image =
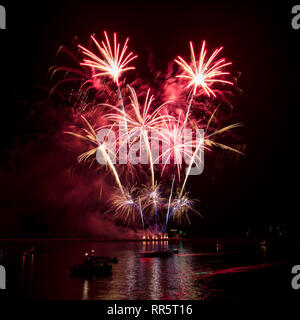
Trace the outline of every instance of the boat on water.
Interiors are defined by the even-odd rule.
[[[141,257],[159,257],[163,258],[166,257],[170,257],[174,255],[172,254],[177,254],[178,252],[178,250],[176,249],[172,250],[161,250],[145,251],[141,251],[140,254]]]
[[[117,257],[112,258],[103,256],[96,256],[95,252],[93,249],[90,253],[86,252],[83,258],[83,263],[81,264],[74,264],[74,265],[70,267],[71,275],[72,276],[83,276],[85,277],[101,275],[103,276],[108,275],[110,275],[112,271],[112,267],[111,263],[117,263],[118,261]]]

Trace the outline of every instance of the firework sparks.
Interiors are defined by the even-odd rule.
[[[144,214],[143,211],[140,198],[136,199],[134,197],[134,193],[136,193],[136,189],[137,188],[133,187],[128,191],[129,190],[124,190],[124,192],[120,194],[118,193],[113,196],[112,199],[113,208],[116,210],[115,215],[115,217],[119,217],[123,218],[125,222],[130,222],[130,221],[134,222],[137,214],[140,216],[142,224],[144,230],[144,223],[145,221],[151,230],[151,226],[148,220]]]
[[[119,193],[115,194],[113,198],[112,199],[112,203],[114,207],[116,210],[115,216],[117,216],[121,215],[122,218],[124,218],[125,222],[130,219],[134,222],[137,211],[137,206],[133,197],[134,188],[133,187],[130,191],[126,190],[124,190],[124,192],[120,194]]]
[[[172,205],[172,209],[165,222],[162,228],[161,232],[164,233],[166,229],[168,221],[172,218],[180,224],[184,222],[185,221],[189,223],[190,223],[190,221],[188,213],[191,211],[201,216],[202,216],[198,211],[194,209],[195,201],[195,200],[189,198],[187,193],[183,194],[180,193],[173,201],[171,207]]]
[[[157,226],[163,224],[161,232],[165,232],[171,218],[177,224],[190,222],[189,211],[201,215],[195,208],[195,200],[191,199],[186,189],[188,177],[194,164],[198,165],[203,163],[203,152],[198,153],[201,147],[205,150],[210,150],[216,147],[242,154],[239,150],[216,141],[215,138],[241,125],[239,122],[222,128],[218,121],[214,121],[215,128],[211,128],[218,106],[213,113],[209,110],[196,117],[192,111],[192,105],[199,103],[201,95],[216,98],[218,92],[216,84],[220,83],[232,85],[227,76],[231,74],[224,69],[232,63],[223,58],[217,58],[223,47],[218,48],[208,58],[204,40],[197,60],[192,43],[190,41],[191,62],[189,63],[179,56],[174,61],[179,65],[181,73],[175,76],[187,81],[186,87],[190,88],[186,113],[184,108],[185,103],[177,105],[162,101],[155,107],[154,102],[154,95],[150,93],[150,89],[144,90],[146,96],[142,102],[134,89],[123,81],[121,87],[119,84],[121,75],[126,71],[136,69],[129,64],[138,57],[132,52],[128,53],[128,37],[122,47],[117,41],[117,36],[114,32],[112,45],[105,31],[105,40],[98,44],[96,37],[90,36],[99,51],[97,54],[79,45],[80,50],[84,56],[84,60],[80,62],[81,70],[55,69],[53,74],[59,71],[69,72],[72,76],[67,81],[71,83],[77,83],[77,95],[83,95],[87,106],[94,106],[88,117],[94,117],[92,122],[97,124],[99,129],[112,130],[118,127],[120,131],[115,143],[119,148],[119,152],[109,145],[108,136],[101,143],[97,137],[96,130],[84,115],[80,115],[85,124],[80,133],[74,132],[66,132],[89,143],[89,149],[77,157],[80,163],[95,158],[99,151],[105,162],[98,162],[106,166],[113,175],[118,189],[114,191],[111,199],[114,216],[123,219],[126,223],[140,221],[144,230],[145,222],[151,231],[151,222],[155,221],[155,231],[157,235]],[[135,153],[133,157],[139,157],[140,162],[135,173],[144,173],[137,181],[147,175],[144,164],[148,164],[151,177],[144,185],[136,186],[136,181],[132,181],[133,188],[128,188],[128,167],[131,154],[125,156],[127,163],[126,170],[122,170],[113,160],[120,160],[123,148],[140,146],[140,154]],[[171,186],[162,184],[159,179],[171,183],[170,178],[165,175],[166,165],[174,164],[173,169]],[[151,149],[153,138],[160,141],[157,149],[163,152],[159,155],[154,157]],[[200,140],[197,131],[197,137],[193,137],[193,130],[201,130]],[[186,168],[183,183],[181,184],[182,167]],[[162,164],[157,166],[158,170],[154,171],[154,164],[160,163],[159,159],[163,159]],[[96,110],[99,105],[104,107],[96,117]],[[178,88],[182,88],[182,83],[174,81]],[[215,99],[209,99],[210,103],[215,107]],[[91,98],[89,92],[92,87],[94,92]],[[86,106],[82,111],[86,116]],[[207,113],[211,115],[207,122]],[[119,164],[124,164],[123,159]]]
[[[162,187],[161,185],[156,183],[154,187],[154,188],[151,186],[144,186],[141,191],[141,198],[145,203],[144,207],[146,208],[147,207],[154,203],[158,205],[156,206],[159,206],[164,203],[164,198],[162,195]]]
[[[100,99],[106,95],[109,88],[106,84],[103,78],[97,77],[98,78],[93,77],[95,70],[85,66],[81,66],[78,57],[65,47],[61,46],[57,52],[57,56],[63,54],[72,61],[72,65],[78,65],[77,69],[69,66],[53,66],[49,68],[50,78],[50,83],[59,76],[64,76],[52,86],[49,92],[49,97],[51,97],[54,93],[64,101],[68,102],[72,106],[74,113],[83,114],[88,106],[93,106],[91,99],[92,96],[95,100]]]
[[[155,229],[157,233],[158,217],[158,208],[163,204],[165,200],[161,192],[161,185],[160,185],[156,183],[154,186],[149,187],[145,186],[142,191],[142,198],[145,204],[144,207],[146,208],[150,206],[154,206],[155,225]]]
[[[125,194],[124,189],[122,185],[117,171],[113,163],[109,154],[111,152],[103,142],[103,144],[99,143],[96,132],[95,131],[87,119],[83,116],[81,116],[85,123],[87,127],[82,129],[84,131],[84,135],[72,132],[64,132],[66,133],[74,136],[82,140],[90,142],[92,145],[97,146],[79,155],[78,160],[80,162],[85,161],[90,158],[97,153],[98,149],[101,152],[104,158],[106,163],[109,167],[115,178],[117,184],[122,194]]]
[[[201,163],[203,160],[198,154],[199,149],[202,147],[205,149],[210,149],[210,147],[218,147],[225,150],[229,150],[236,153],[243,155],[243,153],[236,149],[221,143],[216,142],[212,139],[217,135],[219,135],[225,132],[241,126],[243,126],[243,124],[241,123],[237,123],[224,127],[220,129],[216,130],[209,134],[207,134],[207,132],[213,120],[218,109],[219,108],[216,108],[205,127],[205,129],[204,138],[200,138],[198,142],[197,146],[192,155],[189,166],[188,167],[184,181],[182,185],[180,193],[179,198],[181,197],[184,191],[186,183],[190,173],[193,163],[195,163],[195,159],[196,159]]]
[[[151,131],[155,131],[160,129],[162,124],[169,120],[174,118],[169,115],[162,115],[161,113],[163,109],[169,102],[164,103],[158,107],[154,112],[150,112],[150,108],[154,99],[153,95],[150,96],[150,89],[148,89],[144,103],[142,108],[138,100],[137,95],[134,89],[128,86],[130,93],[130,97],[131,107],[133,111],[133,114],[119,109],[111,105],[106,105],[116,111],[116,113],[110,113],[105,116],[105,118],[114,124],[117,123],[122,124],[122,121],[126,120],[128,132],[126,132],[129,141],[133,141],[136,142],[137,137],[143,143],[145,144],[149,161],[151,174],[152,184],[153,189],[155,182],[153,161],[150,143],[150,135]]]
[[[160,132],[160,138],[163,142],[163,146],[168,146],[163,149],[162,154],[154,161],[157,162],[161,157],[163,164],[161,172],[162,176],[167,165],[172,161],[177,168],[178,179],[180,180],[181,175],[181,171],[183,163],[183,158],[188,162],[191,160],[194,154],[193,150],[197,145],[197,140],[193,139],[192,135],[185,134],[185,121],[181,124],[181,111],[177,119],[168,119],[168,121],[165,121],[164,125]],[[197,153],[196,155],[196,160],[201,160]]]
[[[106,43],[103,40],[100,45],[95,38],[96,37],[90,36],[100,52],[101,58],[89,50],[80,45],[78,46],[82,51],[89,59],[84,59],[81,65],[90,67],[90,68],[101,71],[101,72],[94,74],[93,77],[106,76],[111,77],[116,84],[119,85],[119,78],[122,73],[126,71],[136,69],[128,64],[138,57],[131,52],[126,56],[126,52],[128,48],[127,44],[130,38],[127,38],[125,42],[122,50],[120,50],[120,45],[117,41],[117,36],[114,32],[114,39],[113,50],[106,32],[104,32]]]
[[[225,63],[225,58],[222,58],[216,61],[215,60],[217,56],[223,48],[216,49],[210,57],[211,58],[206,59],[205,41],[203,41],[199,59],[197,62],[192,42],[190,42],[191,58],[191,64],[188,63],[181,57],[179,55],[175,61],[182,69],[182,74],[176,77],[183,78],[189,80],[188,87],[193,87],[193,94],[196,94],[197,88],[203,89],[206,95],[216,97],[216,95],[212,88],[211,89],[212,85],[219,82],[228,84],[232,85],[233,83],[227,80],[222,79],[223,76],[231,74],[222,70],[227,66],[232,64],[229,62]]]

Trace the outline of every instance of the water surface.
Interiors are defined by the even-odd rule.
[[[224,250],[224,256],[216,255],[214,240],[208,245],[192,241],[172,243],[166,242],[120,242],[38,241],[33,243],[25,242],[0,243],[0,248],[6,247],[8,253],[6,264],[8,278],[7,287],[10,294],[19,298],[38,299],[68,299],[76,300],[105,299],[128,299],[132,300],[141,299],[186,299],[199,300],[234,299],[253,295],[274,294],[280,290],[287,290],[290,274],[282,261],[265,261],[259,248],[232,250]],[[69,268],[72,264],[81,262],[84,253],[93,249],[99,255],[118,257],[119,263],[113,264],[112,275],[108,276],[89,279],[71,277]],[[179,249],[179,254],[169,258],[141,258],[139,254],[141,250],[162,249]],[[30,256],[23,256],[22,251],[32,246],[36,248],[34,255]],[[274,276],[279,279],[274,284]]]

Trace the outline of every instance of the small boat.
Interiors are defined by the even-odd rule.
[[[170,257],[179,252],[178,251],[177,249],[174,250],[169,250],[151,251],[144,251],[140,252],[140,256],[143,257],[162,257],[162,258],[166,257]]]
[[[110,275],[112,271],[112,265],[109,263],[117,263],[118,261],[117,257],[112,258],[103,256],[96,256],[94,251],[93,249],[90,253],[86,252],[83,259],[83,263],[81,264],[74,264],[74,265],[70,267],[71,276],[81,276],[86,277],[97,276],[101,275],[102,276]]]

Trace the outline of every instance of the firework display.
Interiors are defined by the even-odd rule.
[[[115,181],[115,188],[107,202],[115,218],[130,224],[138,224],[144,230],[153,234],[165,233],[170,223],[179,225],[189,223],[191,213],[201,215],[195,207],[195,199],[190,198],[188,179],[189,175],[202,173],[205,153],[216,148],[242,154],[239,149],[218,141],[225,135],[229,135],[232,129],[241,126],[241,123],[222,125],[222,109],[230,99],[235,83],[234,78],[228,69],[232,63],[219,57],[223,47],[217,49],[209,56],[204,40],[199,54],[195,53],[193,45],[190,41],[190,61],[179,56],[173,62],[172,71],[165,75],[158,92],[150,85],[142,84],[141,78],[127,83],[127,71],[134,70],[133,64],[137,56],[132,52],[127,53],[129,40],[127,37],[122,49],[117,40],[117,35],[113,33],[113,44],[108,36],[104,31],[104,41],[98,42],[95,36],[91,36],[91,49],[79,44],[77,54],[70,54],[78,68],[54,67],[52,73],[64,72],[64,78],[58,81],[52,89],[51,94],[56,93],[70,99],[73,110],[78,116],[72,125],[73,129],[64,131],[81,140],[86,150],[78,156],[78,161],[95,163],[102,172],[109,172]],[[134,72],[129,72],[129,76],[134,76]]]

